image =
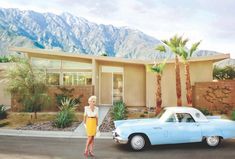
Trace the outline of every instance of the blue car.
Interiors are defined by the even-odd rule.
[[[220,144],[222,139],[235,138],[235,122],[227,119],[222,119],[218,116],[205,116],[203,113],[196,109],[191,107],[168,107],[163,109],[157,118],[142,119],[126,120],[122,120],[114,121],[115,127],[116,128],[113,132],[113,138],[116,143],[125,144],[129,144],[132,149],[138,151],[144,149],[148,145],[174,144],[185,143],[201,142],[205,141],[206,144],[211,147],[216,147]]]

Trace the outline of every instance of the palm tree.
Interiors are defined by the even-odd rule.
[[[188,40],[189,39],[183,39],[182,36],[174,35],[176,36],[174,36],[168,40],[163,40],[164,45],[160,45],[155,49],[161,52],[166,52],[166,47],[167,45],[170,49],[175,55],[175,66],[176,84],[176,88],[177,102],[177,106],[182,106],[181,91],[181,86],[180,69],[179,61],[178,57],[181,56],[180,48],[185,46]]]
[[[186,87],[186,96],[187,102],[189,106],[192,106],[192,89],[190,75],[190,65],[188,61],[188,60],[191,56],[192,58],[193,52],[194,54],[200,44],[202,42],[201,41],[194,43],[191,47],[188,53],[188,50],[187,52],[184,46],[180,47],[180,51],[181,57],[184,63],[185,69]]]
[[[164,66],[165,68],[166,60],[168,59],[165,59],[163,63],[157,64],[156,63],[153,65],[147,65],[147,71],[150,72],[156,73],[156,94],[155,92],[156,98],[156,105],[155,112],[157,115],[160,111],[162,107],[162,101],[161,86],[161,77],[163,72]]]

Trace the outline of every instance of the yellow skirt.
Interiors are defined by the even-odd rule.
[[[86,128],[87,136],[95,136],[96,134],[96,127],[97,129],[96,122],[96,118],[89,118],[89,116],[86,120]]]

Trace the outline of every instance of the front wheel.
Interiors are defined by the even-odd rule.
[[[146,141],[144,137],[141,135],[137,134],[137,135],[132,136],[130,140],[130,143],[129,143],[132,149],[136,151],[138,151],[143,150],[146,145]]]
[[[210,136],[205,138],[207,139],[205,140],[208,146],[211,147],[217,147],[221,142],[221,138],[218,136]]]

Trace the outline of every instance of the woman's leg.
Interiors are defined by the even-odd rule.
[[[91,139],[91,143],[89,149],[89,154],[92,156],[94,156],[93,150],[94,144],[94,136],[92,136]]]
[[[89,136],[88,136],[85,149],[85,153],[89,152],[88,151],[88,149],[90,145],[92,138]]]
[[[91,137],[91,138],[90,151],[93,152],[94,142],[94,136]]]

